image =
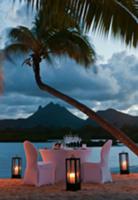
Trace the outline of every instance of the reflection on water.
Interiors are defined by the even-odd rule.
[[[23,145],[22,143],[0,143],[0,178],[7,178],[11,177],[11,158],[16,155],[18,155],[22,157],[22,164],[23,168],[22,173],[23,174],[25,166],[25,156],[24,152]],[[118,156],[119,152],[125,151],[129,153],[129,156],[130,166],[136,166],[131,169],[132,171],[133,169],[138,172],[138,157],[130,151],[127,147],[123,146],[113,146],[111,149],[110,155],[110,159],[109,161],[111,169],[114,172],[118,172],[119,170],[119,160]],[[99,161],[100,157],[100,147],[92,147],[91,150],[91,155],[89,159],[89,161],[95,162]],[[53,143],[49,142],[50,143],[34,143],[35,146],[38,150],[45,147],[50,148],[52,147]],[[39,153],[39,158],[37,159],[41,160],[41,157]]]

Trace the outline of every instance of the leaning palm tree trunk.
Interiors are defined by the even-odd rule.
[[[138,156],[138,147],[130,138],[126,136],[123,132],[112,125],[107,121],[101,117],[92,110],[83,104],[79,102],[73,98],[66,95],[60,92],[48,85],[42,82],[40,74],[40,68],[39,63],[36,62],[36,59],[33,66],[34,73],[35,75],[35,79],[40,89],[45,91],[63,100],[71,105],[75,107],[84,113],[90,118],[93,120],[95,120],[100,126],[106,130],[113,136],[117,139],[119,140],[127,146]]]

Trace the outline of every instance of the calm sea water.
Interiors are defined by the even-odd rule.
[[[26,166],[25,160],[25,156],[23,147],[23,143],[0,143],[0,178],[7,178],[11,177],[11,158],[16,155],[18,155],[22,157],[22,175],[24,174],[25,164]],[[132,172],[133,170],[138,172],[138,156],[137,156],[130,151],[127,147],[123,146],[113,146],[111,149],[110,155],[110,159],[109,161],[112,173],[113,172],[119,172],[119,167],[118,154],[123,151],[125,151],[129,153],[129,160]],[[91,155],[89,159],[89,161],[93,161],[94,162],[99,161],[100,157],[100,147],[92,147]],[[34,143],[35,146],[38,150],[45,147],[50,148],[52,147],[53,143],[49,142],[51,143]],[[38,160],[42,160],[40,154]]]

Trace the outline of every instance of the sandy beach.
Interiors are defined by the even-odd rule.
[[[63,183],[59,183],[54,185],[50,185],[38,187],[32,186],[23,185],[22,180],[12,179],[0,179],[0,199],[3,200],[36,200],[51,200],[49,199],[58,200],[104,200],[108,199],[113,200],[137,200],[138,198],[138,173],[133,173],[135,174],[125,175],[113,174],[113,181],[112,183],[100,184],[82,184],[82,188],[81,190],[76,192],[66,191],[65,188],[65,184]]]

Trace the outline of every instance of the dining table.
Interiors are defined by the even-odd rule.
[[[65,181],[66,173],[65,161],[67,157],[68,158],[73,157],[80,158],[80,160],[81,164],[88,161],[91,153],[91,148],[79,148],[75,149],[71,148],[63,148],[61,149],[41,149],[39,150],[43,161],[46,163],[52,162],[55,166],[55,182]]]

